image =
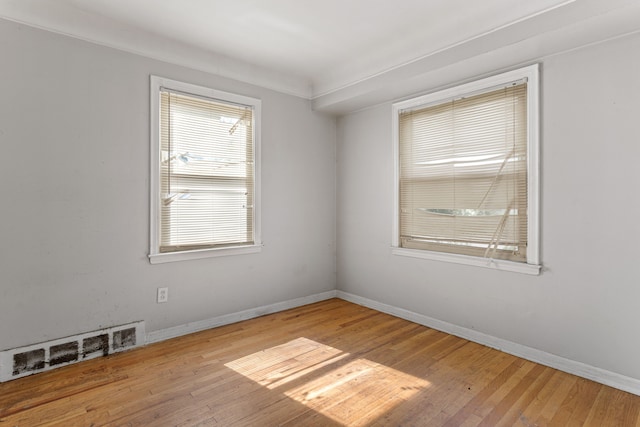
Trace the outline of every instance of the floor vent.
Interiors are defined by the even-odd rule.
[[[100,330],[69,337],[0,352],[0,382],[6,381],[49,370],[74,363],[130,349],[145,343],[144,321],[133,323]]]

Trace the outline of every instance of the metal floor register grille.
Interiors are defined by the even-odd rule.
[[[0,352],[0,382],[6,381],[49,370],[81,361],[103,356],[137,347],[145,343],[144,321],[132,323],[85,333],[79,335],[53,340],[46,342]]]

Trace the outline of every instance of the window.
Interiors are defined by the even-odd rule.
[[[256,252],[260,250],[259,179],[260,100],[158,77],[151,76],[151,224],[150,261],[156,263],[214,256]]]
[[[533,274],[539,274],[538,243],[538,69],[536,65],[394,104],[393,109],[394,139],[396,163],[395,212],[393,246],[396,254],[490,267]]]

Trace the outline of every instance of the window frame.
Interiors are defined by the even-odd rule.
[[[260,147],[261,133],[261,100],[247,96],[226,92],[211,88],[183,82],[167,78],[151,75],[150,80],[150,244],[148,256],[151,264],[233,255],[237,255],[260,252],[262,247],[261,234],[261,191],[260,178],[261,167],[260,163],[261,155]],[[254,209],[253,222],[254,240],[252,244],[189,250],[172,252],[160,252],[160,217],[161,213],[160,202],[161,169],[160,164],[161,155],[160,126],[160,99],[161,87],[196,97],[249,106],[253,108],[254,156]]]
[[[392,254],[397,255],[483,267],[534,275],[539,275],[541,268],[539,255],[540,251],[540,189],[539,185],[540,175],[539,152],[539,64],[529,66],[510,71],[395,103],[392,106],[392,132],[394,167],[394,178],[392,244]],[[484,93],[523,79],[527,79],[527,213],[528,217],[527,232],[528,238],[526,263],[419,249],[408,249],[400,247],[400,160],[399,137],[399,115],[404,110],[420,108],[441,104],[452,99]]]

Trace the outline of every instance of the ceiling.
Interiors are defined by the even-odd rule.
[[[418,89],[428,90],[445,84],[528,62],[582,45],[640,30],[640,0],[321,0],[0,0],[0,17],[124,50],[206,71],[310,99],[316,109],[341,113],[385,100],[401,97]],[[487,56],[498,57],[489,62]]]

